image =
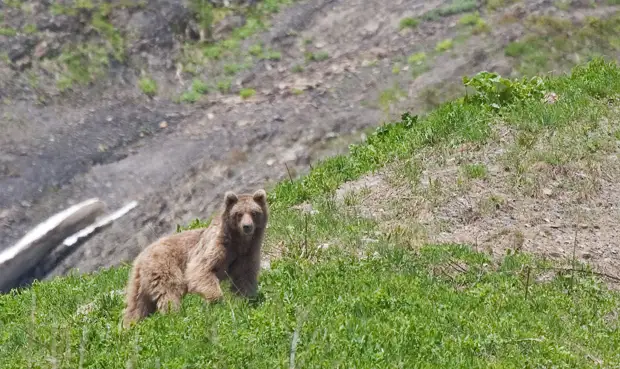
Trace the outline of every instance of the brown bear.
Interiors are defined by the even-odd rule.
[[[186,231],[163,237],[146,247],[135,259],[126,290],[126,306],[123,323],[125,327],[143,318],[157,310],[163,313],[179,310],[182,297],[188,293],[195,293],[200,295],[208,302],[219,300],[223,296],[219,282],[230,277],[232,290],[242,296],[250,297],[256,295],[262,243],[268,219],[268,210],[266,193],[262,188],[251,194],[236,195],[232,192],[226,192],[224,203],[219,215],[215,216],[207,228]]]

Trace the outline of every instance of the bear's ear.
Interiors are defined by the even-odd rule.
[[[231,191],[227,191],[225,194],[225,202],[226,208],[228,208],[235,204],[238,200],[238,199],[237,195],[233,192]]]
[[[260,189],[256,191],[255,191],[253,195],[253,197],[254,201],[260,204],[265,204],[266,202],[266,193],[264,189]]]

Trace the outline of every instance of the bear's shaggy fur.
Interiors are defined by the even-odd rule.
[[[208,302],[219,300],[222,296],[220,281],[230,277],[232,290],[242,296],[250,297],[256,295],[262,243],[268,219],[268,210],[266,193],[262,188],[251,194],[237,195],[230,191],[225,194],[225,200],[220,215],[215,217],[207,228],[185,231],[161,238],[144,249],[135,259],[126,290],[126,306],[123,323],[126,328],[133,322],[140,320],[156,310],[165,313],[171,310],[178,311],[183,296],[188,293],[195,293],[200,295]]]

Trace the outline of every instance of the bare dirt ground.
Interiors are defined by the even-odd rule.
[[[345,199],[364,216],[377,220],[385,232],[401,234],[413,248],[428,243],[454,243],[467,244],[478,250],[487,252],[498,259],[510,252],[528,252],[567,263],[570,268],[573,261],[590,265],[594,271],[611,277],[607,281],[620,288],[620,246],[617,241],[620,234],[617,224],[620,214],[619,194],[620,164],[619,158],[620,148],[615,138],[608,140],[603,151],[594,155],[583,154],[578,142],[580,138],[572,138],[568,130],[558,133],[554,138],[542,137],[533,148],[526,150],[516,142],[514,130],[499,126],[493,141],[488,145],[426,150],[410,159],[396,163],[379,172],[345,184],[337,192],[338,198]],[[563,152],[567,161],[558,165],[551,165],[540,159],[546,154]],[[597,135],[613,132],[618,119],[617,115],[613,124],[605,125],[591,135]],[[569,160],[571,150],[580,153],[581,159]],[[580,125],[575,123],[570,132],[575,132]]]
[[[236,77],[239,84],[256,89],[256,96],[246,100],[232,94],[217,94],[192,105],[177,104],[164,97],[147,98],[135,86],[136,75],[113,73],[105,83],[73,94],[70,99],[56,99],[42,106],[29,99],[14,98],[0,106],[3,122],[0,146],[0,247],[8,247],[37,223],[69,205],[97,195],[113,210],[134,199],[140,206],[112,226],[91,238],[51,269],[46,276],[62,275],[74,267],[85,273],[131,260],[142,247],[194,218],[209,216],[226,190],[246,191],[272,183],[288,175],[284,162],[299,173],[306,171],[310,162],[343,150],[347,142],[360,139],[362,130],[380,124],[389,112],[398,115],[406,110],[417,113],[459,92],[461,76],[483,70],[495,71],[508,76],[514,69],[504,54],[504,47],[527,32],[519,22],[499,24],[508,14],[518,20],[526,15],[552,13],[570,17],[608,13],[618,7],[591,8],[578,4],[567,10],[559,10],[549,1],[518,2],[488,14],[489,32],[458,38],[466,32],[456,23],[462,13],[424,22],[414,29],[399,31],[399,21],[406,16],[417,17],[452,1],[309,0],[297,2],[274,16],[271,29],[246,42],[260,41],[283,54],[280,60],[263,60]],[[555,204],[541,205],[535,202],[522,205],[537,212],[538,218],[518,221],[517,211],[507,209],[502,217],[476,220],[478,229],[494,229],[495,222],[507,222],[503,227],[523,229],[525,248],[547,239],[560,254],[569,251],[573,236],[568,228],[573,219],[553,212]],[[394,72],[395,62],[405,66],[408,55],[422,51],[432,52],[438,42],[450,38],[455,40],[453,48],[434,57],[427,69],[416,75]],[[469,240],[472,224],[459,224],[459,208],[451,207],[455,213],[446,215],[453,236],[441,232],[444,238]],[[328,59],[307,64],[303,71],[293,72],[295,65],[303,64],[307,49],[328,54]],[[591,246],[580,249],[596,260],[613,257],[612,250]],[[12,82],[12,74],[3,69],[3,91],[29,90]],[[380,103],[384,92],[397,84],[400,96],[389,101],[387,108]],[[602,230],[590,224],[579,233],[594,240]],[[174,67],[163,68],[171,85],[178,84]],[[614,212],[604,211],[611,223]]]

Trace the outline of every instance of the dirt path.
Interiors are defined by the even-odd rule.
[[[485,69],[509,74],[512,69],[503,52],[504,46],[525,32],[520,25],[511,24],[495,27],[488,33],[473,35],[456,24],[461,14],[423,22],[413,30],[399,32],[399,22],[406,16],[419,16],[433,9],[450,5],[451,1],[308,0],[293,5],[274,17],[272,30],[256,37],[273,49],[281,50],[283,56],[277,61],[263,60],[239,76],[245,86],[254,88],[258,94],[246,101],[235,95],[215,96],[192,106],[179,105],[162,99],[150,100],[134,90],[123,89],[122,76],[70,104],[39,108],[22,102],[1,108],[15,119],[4,123],[11,134],[1,138],[0,209],[0,247],[7,247],[37,223],[59,210],[92,196],[99,196],[113,210],[132,200],[139,200],[139,206],[120,221],[96,235],[75,250],[66,250],[67,258],[41,272],[51,276],[66,273],[71,267],[86,272],[132,259],[142,247],[194,218],[208,216],[225,190],[246,191],[280,179],[287,175],[284,163],[300,172],[307,170],[310,161],[342,150],[346,145],[328,144],[338,136],[357,141],[364,129],[380,124],[388,112],[399,114],[405,110],[418,112],[457,92],[462,75]],[[422,51],[433,55],[437,43],[446,39],[455,39],[453,48],[429,58],[427,68],[414,75],[407,67],[407,56]],[[308,51],[329,57],[306,65],[304,71],[294,72],[295,66],[303,63]],[[532,1],[518,9],[543,11],[551,6],[542,1]],[[395,64],[405,69],[402,73],[395,72]],[[501,18],[501,11],[490,18]]]

